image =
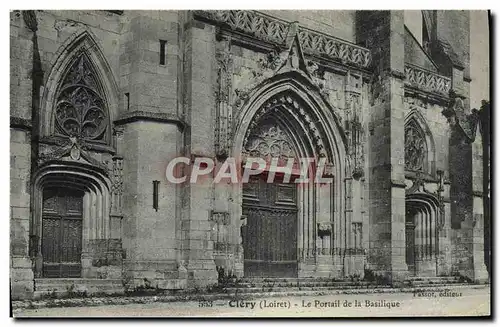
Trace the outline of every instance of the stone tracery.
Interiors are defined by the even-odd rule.
[[[405,169],[409,171],[423,171],[425,167],[424,166],[427,151],[427,147],[424,134],[420,127],[419,127],[415,121],[410,121],[405,128]]]
[[[253,156],[265,158],[277,157],[282,158],[293,158],[295,154],[288,138],[278,125],[265,125],[256,132],[251,134],[244,150],[250,155]]]
[[[98,79],[92,66],[88,58],[84,53],[80,53],[73,62],[65,76],[58,91],[55,109],[55,133],[71,137],[76,137],[82,139],[100,141],[106,141],[106,133],[108,126],[108,115],[106,103],[99,84]]]

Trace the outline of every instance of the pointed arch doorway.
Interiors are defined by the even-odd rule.
[[[245,164],[245,157],[259,157],[268,162],[277,157],[282,159],[293,158],[296,166],[292,168],[292,175],[289,181],[274,179],[274,185],[265,185],[263,181],[245,184],[233,184],[231,191],[234,201],[230,209],[233,216],[240,217],[238,240],[240,252],[236,262],[241,275],[247,277],[312,277],[323,274],[318,268],[320,264],[333,275],[339,273],[340,258],[335,249],[342,247],[345,242],[345,236],[341,233],[345,228],[344,179],[346,168],[346,137],[333,109],[317,94],[307,78],[297,72],[285,72],[263,82],[258,89],[254,90],[236,116],[233,136],[232,154]],[[255,259],[256,243],[260,241],[248,212],[264,201],[270,212],[289,218],[281,218],[286,222],[280,225],[276,221],[275,231],[266,237],[268,256],[263,266],[252,270],[250,260]],[[307,182],[295,183],[294,177],[300,176],[300,162],[306,158],[311,161],[310,168],[321,161],[325,164],[323,177],[327,177],[331,182],[325,184],[315,183],[313,177]],[[323,235],[319,230],[325,226],[329,226],[328,242],[321,243]],[[282,259],[272,260],[273,256],[283,255]],[[265,191],[256,194],[262,187]],[[325,246],[318,252],[318,247]],[[287,165],[283,162],[279,167]]]

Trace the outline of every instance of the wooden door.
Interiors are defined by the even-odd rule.
[[[52,188],[44,190],[42,228],[42,249],[43,265],[42,276],[45,278],[74,278],[81,277],[82,224],[83,220],[83,192],[76,190],[65,188]]]
[[[247,216],[247,223],[242,230],[244,253],[244,273],[246,277],[297,277],[297,206],[296,185],[292,183],[288,184],[276,183],[272,184],[266,182],[265,178],[255,178],[243,186],[243,214]]]

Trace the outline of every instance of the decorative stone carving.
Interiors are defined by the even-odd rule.
[[[251,157],[272,158],[274,157],[279,158],[294,158],[295,154],[292,145],[283,131],[277,125],[267,125],[257,131],[253,131],[245,145],[244,150],[247,155]]]
[[[241,108],[243,104],[248,98],[250,92],[258,86],[264,80],[273,76],[276,70],[282,65],[283,61],[280,56],[278,50],[274,49],[257,61],[258,69],[252,69],[244,66],[240,67],[238,74],[238,79],[237,84],[235,81],[233,108],[237,111]]]
[[[317,224],[318,226],[318,236],[322,237],[324,236],[331,235],[332,231],[332,223],[328,222],[322,222]]]
[[[451,79],[446,77],[413,65],[405,64],[405,85],[411,86],[424,91],[435,93],[437,93],[441,95],[448,96],[451,86]]]
[[[416,109],[420,108],[427,109],[429,104],[421,99],[418,98],[405,96],[404,99],[405,104],[407,104],[409,110]]]
[[[348,138],[349,152],[348,152],[352,165],[352,176],[357,179],[361,178],[364,174],[364,135],[362,119],[363,119],[362,110],[362,98],[361,94],[362,86],[362,77],[347,73],[345,93],[346,101],[345,115],[344,117],[346,124],[346,133]]]
[[[283,64],[284,60],[280,54],[277,49],[274,49],[268,53],[265,60],[261,58],[259,60],[259,65],[262,70],[269,70],[267,69],[274,71],[280,67]]]
[[[410,171],[423,171],[427,150],[424,132],[422,130],[415,121],[411,120],[405,127],[405,170]]]
[[[205,11],[198,10],[194,11],[195,17],[196,15],[215,22],[228,25],[231,30],[241,32],[254,37],[260,40],[280,45],[285,45],[287,41],[287,34],[293,23],[289,23],[278,19],[267,16],[255,11],[239,10]],[[324,57],[328,57],[339,61],[344,64],[352,65],[367,68],[371,62],[371,54],[369,50],[351,43],[307,29],[297,26],[299,41],[304,51]]]
[[[89,145],[83,140],[76,137],[70,137],[67,139],[51,139],[51,144],[47,145],[45,139],[42,139],[39,156],[37,162],[39,166],[49,161],[56,160],[65,160],[78,161],[102,168],[106,170],[106,165],[93,158],[88,151],[90,150]]]
[[[352,232],[351,230],[353,237],[353,247],[358,250],[363,248],[362,241],[362,223],[358,222],[354,223],[352,223]],[[359,251],[354,251],[357,252]]]
[[[305,133],[311,136],[315,150],[319,157],[327,157],[326,149],[318,128],[301,103],[294,98],[292,95],[281,94],[268,100],[264,104],[255,115],[246,133],[244,140],[244,144],[248,144],[250,138],[250,134],[260,123],[263,116],[270,112],[276,112],[282,110],[286,110],[291,116],[295,116],[297,120],[302,122]]]
[[[304,51],[324,56],[325,55],[331,58],[339,60],[344,64],[348,64],[358,66],[365,68],[369,66],[371,59],[371,55],[369,50],[333,37],[318,33],[301,27],[298,34],[301,45]]]
[[[457,95],[453,89],[449,93],[451,100],[448,107],[443,110],[442,113],[446,118],[448,122],[453,128],[457,128],[461,129],[467,138],[467,141],[474,141],[479,123],[480,118],[477,110],[474,110],[469,114],[466,113],[466,107],[469,107],[468,101]],[[450,141],[456,142],[460,140],[455,140],[451,139]],[[465,139],[461,140],[465,142]]]
[[[218,68],[218,82],[216,92],[216,117],[215,140],[216,155],[222,157],[227,157],[229,151],[231,139],[232,113],[232,108],[230,104],[230,100],[232,85],[232,58],[230,50],[230,40],[225,39],[218,45],[222,48],[216,52],[216,57]]]
[[[116,214],[120,214],[122,212],[122,208],[123,202],[122,203],[123,191],[123,158],[115,156],[112,160],[112,166],[111,177],[112,181],[111,188],[111,207],[112,213]]]
[[[106,105],[97,77],[89,60],[84,52],[80,52],[76,57],[66,73],[57,93],[55,111],[55,132],[58,134],[86,140],[101,141],[106,141],[106,133],[108,126],[108,113]]]
[[[254,11],[244,10],[227,10],[209,11],[195,10],[194,14],[220,23],[227,24],[231,29],[249,34],[259,39],[274,43],[284,44],[288,28],[288,24],[285,22],[259,13]]]
[[[229,225],[230,221],[228,212],[220,212],[212,211],[210,217],[209,221],[213,221],[217,224],[225,225]]]

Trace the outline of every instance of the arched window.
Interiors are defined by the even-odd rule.
[[[98,78],[94,68],[85,52],[80,52],[74,59],[65,73],[57,92],[54,117],[55,123],[55,134],[83,139],[89,141],[107,142],[109,121],[107,104]]]
[[[422,172],[427,172],[427,155],[428,151],[427,149],[426,138],[424,132],[415,120],[411,119],[405,126],[405,170],[409,171]]]

